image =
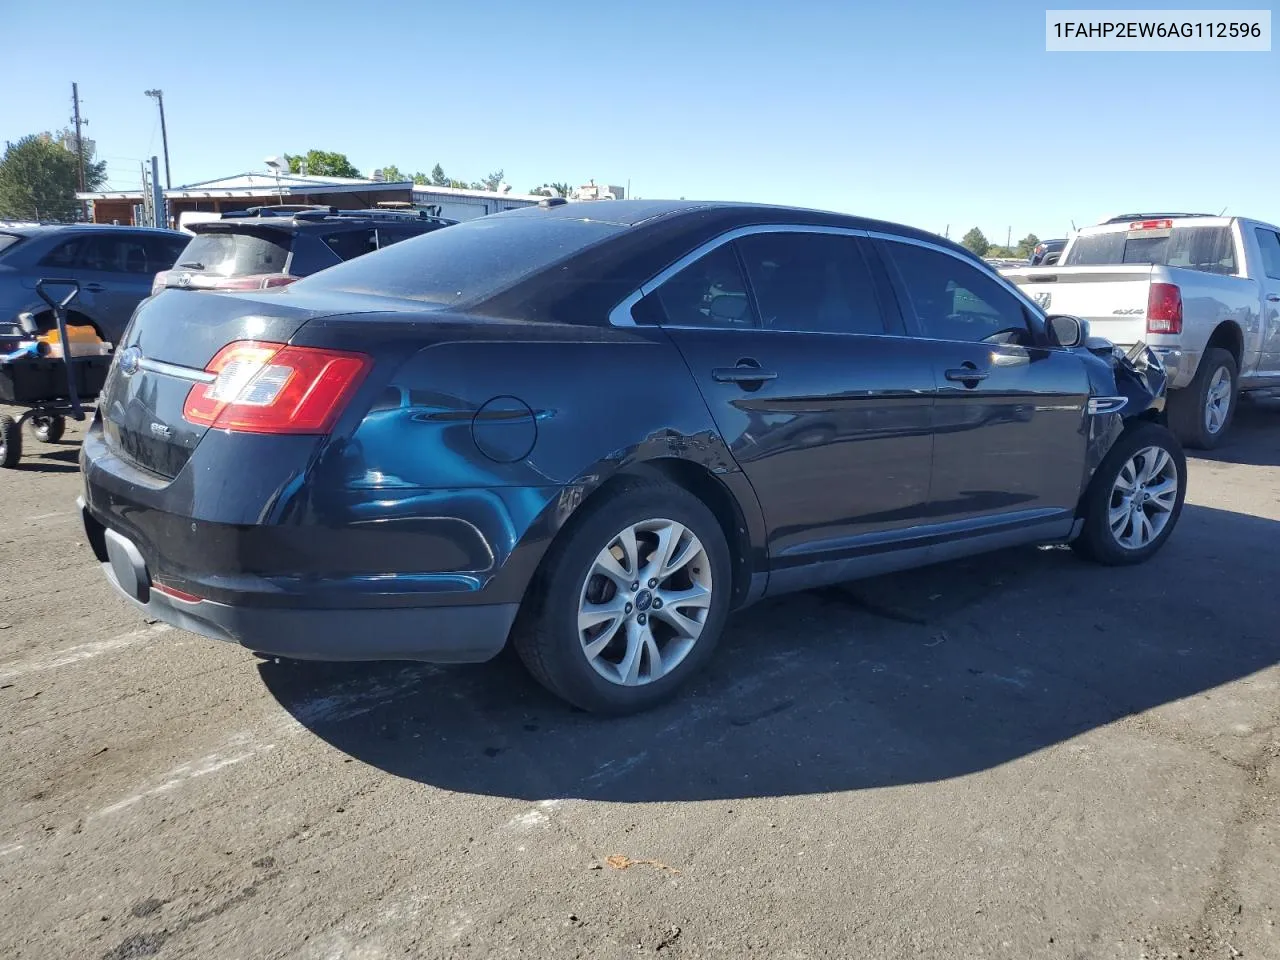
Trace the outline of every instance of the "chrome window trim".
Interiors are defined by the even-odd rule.
[[[760,224],[735,228],[706,241],[662,270],[615,306],[609,313],[609,324],[616,327],[638,327],[630,311],[638,301],[651,293],[685,267],[722,246],[744,236],[775,233],[807,233],[869,238],[869,231],[852,228],[806,224],[777,223],[773,224]],[[663,324],[665,329],[682,329],[679,325]],[[697,327],[692,329],[734,329]],[[741,330],[759,331],[756,327]]]
[[[944,254],[982,273],[980,267],[964,256],[942,246],[925,241],[898,235],[870,231],[869,236],[874,239],[891,242],[905,243]],[[1033,312],[1033,315],[1043,320],[1047,316],[1041,308],[1032,301],[1014,284],[993,269],[989,268],[985,275],[994,280],[1017,300]]]

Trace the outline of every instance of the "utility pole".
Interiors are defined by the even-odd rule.
[[[165,189],[171,189],[169,154],[167,143],[167,134],[162,90],[158,88],[144,91],[144,94],[149,97],[153,97],[158,103],[161,127],[163,152],[165,164]]]
[[[81,117],[77,83],[72,82],[73,96],[73,120],[75,132],[75,150],[77,158],[78,180],[78,188],[80,192],[85,192],[85,174],[83,145],[81,127],[88,122]],[[81,219],[87,219],[87,209],[85,201],[81,200]]]
[[[158,159],[153,155],[150,161],[150,171],[151,177],[153,221],[151,225],[157,227],[168,227],[166,202],[158,181]]]
[[[1011,249],[1011,225],[1007,229],[1006,249]]]

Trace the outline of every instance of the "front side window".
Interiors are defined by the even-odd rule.
[[[887,242],[886,247],[902,281],[908,302],[902,306],[913,312],[923,336],[933,339],[968,342],[1031,344],[1031,337],[1023,307],[1015,296],[1002,288],[998,282],[957,257],[934,250],[903,242]]]
[[[757,301],[763,329],[821,333],[885,334],[884,324],[871,275],[855,237],[798,231],[751,234],[737,241]]]
[[[668,323],[675,326],[740,329],[758,326],[739,262],[731,244],[725,243],[685,267],[665,282],[655,293]]]
[[[1272,279],[1280,279],[1280,235],[1274,231],[1262,228],[1256,228],[1256,233],[1261,250],[1263,268],[1266,276]]]

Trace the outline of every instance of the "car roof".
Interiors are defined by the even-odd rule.
[[[756,223],[783,223],[818,226],[841,226],[849,229],[882,232],[926,241],[963,253],[967,258],[982,261],[959,244],[924,230],[892,222],[816,209],[780,205],[727,201],[635,200],[556,202],[554,197],[548,205],[539,204],[494,214],[484,218],[535,218],[579,219],[613,224],[623,227],[636,227],[660,219],[671,219],[711,212],[723,214],[741,225]]]
[[[62,224],[54,223],[6,222],[0,219],[0,232],[11,234],[20,234],[31,237],[63,233],[82,232],[86,233],[101,232],[122,232],[143,235],[148,234],[168,236],[181,236],[180,231],[163,228],[140,226],[89,223]]]
[[[446,219],[405,215],[401,216],[355,215],[340,213],[336,215],[316,216],[285,216],[235,217],[189,223],[186,228],[196,234],[204,232],[232,232],[241,227],[259,228],[291,233],[308,228],[323,228],[327,233],[344,227],[359,228],[375,224],[381,226],[410,225],[431,229],[454,224]]]

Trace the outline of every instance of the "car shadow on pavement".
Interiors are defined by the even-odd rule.
[[[578,798],[631,802],[756,797],[819,793],[932,781],[989,769],[1150,708],[1208,691],[1280,662],[1274,571],[1280,568],[1280,522],[1189,505],[1175,534],[1158,557],[1139,567],[1103,568],[1083,562],[1064,548],[1019,549],[762,603],[732,619],[711,666],[674,701],[652,712],[622,719],[599,719],[569,708],[533,684],[510,652],[485,665],[262,663],[260,676],[280,704],[311,731],[351,757],[400,777],[453,791],[529,799]]]

